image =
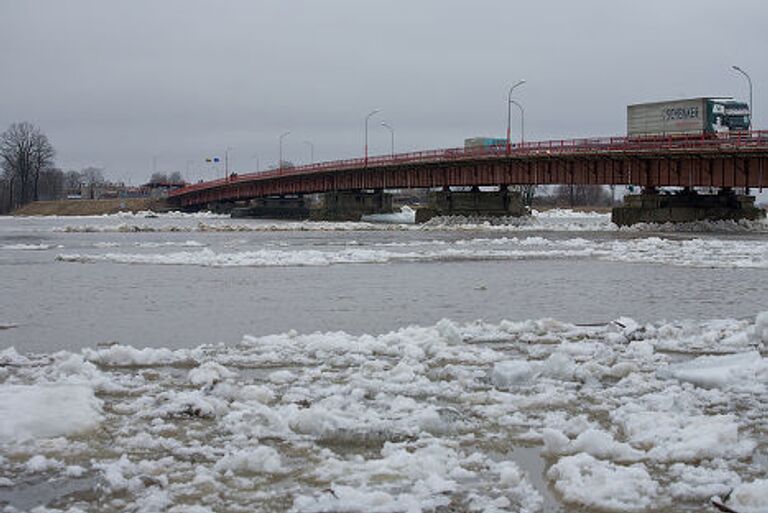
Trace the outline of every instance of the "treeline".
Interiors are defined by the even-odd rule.
[[[151,184],[179,184],[184,182],[181,173],[177,171],[169,173],[171,174],[166,173],[156,172],[151,175],[149,182]]]
[[[54,165],[55,151],[47,137],[38,127],[26,122],[12,124],[0,137],[0,214],[6,214],[32,201],[62,199],[72,194],[81,194],[90,192],[91,198],[95,188],[106,183],[102,168],[88,167],[81,170],[63,171]]]
[[[547,194],[537,195],[534,200],[534,206],[580,207],[608,207],[613,205],[614,199],[612,193],[608,187],[601,185],[589,185],[565,184],[556,186]]]
[[[41,190],[49,186],[51,182],[57,182],[57,175],[53,171],[55,151],[48,139],[39,129],[30,123],[23,122],[13,124],[4,132],[0,136],[0,164],[3,172],[2,197],[2,212],[10,211],[26,203],[40,199]]]

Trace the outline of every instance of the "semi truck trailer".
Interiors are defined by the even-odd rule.
[[[736,101],[730,98],[701,97],[695,98],[630,105],[627,108],[627,135],[631,137],[639,136],[717,134],[724,132],[750,130],[750,109],[747,103]]]

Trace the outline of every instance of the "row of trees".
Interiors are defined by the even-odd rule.
[[[163,184],[172,183],[176,184],[181,183],[184,181],[180,172],[176,171],[169,174],[166,173],[156,172],[151,175],[149,182],[151,184]]]
[[[63,171],[54,166],[55,151],[47,137],[38,127],[26,122],[12,124],[0,137],[0,214],[5,214],[31,201],[61,199],[70,194],[81,194],[83,190],[90,191],[106,182],[102,168],[87,167],[79,171]]]
[[[536,196],[535,203],[542,206],[547,205],[564,207],[568,206],[572,207],[585,206],[593,207],[604,206],[611,206],[613,203],[613,197],[608,187],[602,185],[564,184],[555,186],[550,192]]]
[[[44,189],[51,182],[56,182],[57,175],[53,171],[55,151],[48,139],[39,129],[30,123],[23,122],[13,124],[4,132],[0,136],[0,164],[3,174],[3,202],[7,210],[11,210],[31,201],[35,201],[40,198],[41,184]]]

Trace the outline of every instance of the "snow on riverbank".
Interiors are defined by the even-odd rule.
[[[564,503],[562,511],[703,511],[711,497],[736,489],[727,503],[741,512],[758,511],[766,494],[766,413],[768,409],[768,312],[756,319],[640,324],[626,317],[602,326],[581,326],[548,319],[518,322],[456,324],[446,319],[431,327],[407,327],[380,335],[354,335],[338,332],[303,334],[291,332],[181,350],[117,346],[43,355],[23,355],[10,348],[0,354],[0,501],[24,494],[26,483],[87,478],[99,483],[89,494],[59,495],[56,511],[196,511],[289,511],[490,511],[553,512],[555,497],[532,473],[537,466],[515,455],[514,447],[533,446],[543,451],[544,480]]]

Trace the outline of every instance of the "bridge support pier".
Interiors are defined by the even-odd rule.
[[[205,209],[211,212],[218,214],[231,214],[235,209],[244,205],[242,202],[226,201],[222,201],[220,202],[212,202],[207,204]]]
[[[655,188],[644,189],[641,194],[625,196],[623,206],[612,209],[612,222],[620,226],[627,226],[639,223],[680,223],[707,220],[754,220],[765,217],[765,211],[754,206],[755,196],[737,195],[731,188],[724,188],[717,194],[699,194],[694,190],[687,188],[676,194],[659,194]]]
[[[311,209],[309,217],[311,220],[326,221],[359,221],[363,215],[393,213],[392,195],[386,193],[382,190],[373,190],[372,192],[358,191],[329,192],[321,194],[319,203]]]
[[[523,204],[521,193],[514,191],[510,191],[504,186],[497,192],[483,192],[476,188],[471,191],[431,191],[428,196],[428,207],[416,210],[416,223],[423,223],[434,217],[441,216],[465,216],[518,217],[527,215],[528,211]]]
[[[235,208],[230,212],[233,218],[287,219],[294,220],[304,220],[310,218],[310,206],[306,197],[300,196],[282,196],[258,198],[251,200],[247,206]]]

